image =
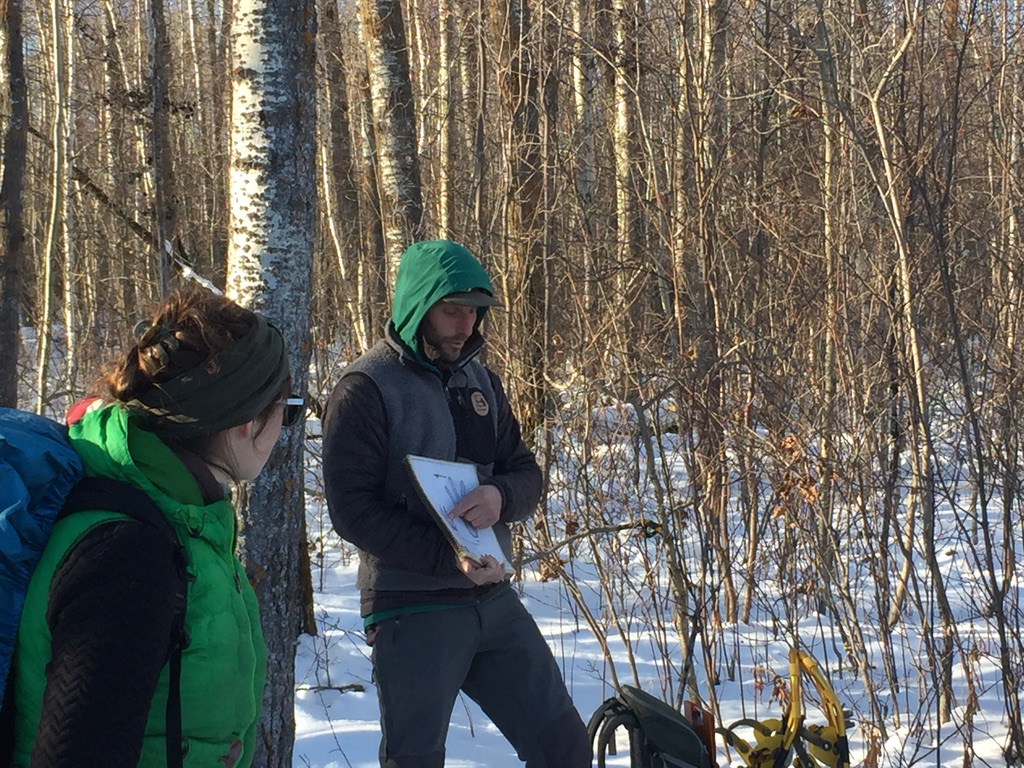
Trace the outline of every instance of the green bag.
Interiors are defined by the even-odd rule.
[[[605,768],[607,754],[615,755],[614,731],[623,726],[629,734],[631,768],[713,768],[706,744],[687,718],[664,702],[633,686],[622,686],[617,696],[607,699],[591,716],[588,726],[588,734],[595,747],[598,768]]]

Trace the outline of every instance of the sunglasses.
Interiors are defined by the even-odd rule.
[[[285,427],[290,427],[298,423],[304,412],[304,401],[302,397],[292,396],[287,398],[281,399],[275,402],[285,405],[282,418],[282,425]]]

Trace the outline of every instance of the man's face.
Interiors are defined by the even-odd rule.
[[[454,362],[458,360],[465,342],[471,337],[477,318],[477,307],[452,304],[442,300],[435,303],[428,311],[420,327],[420,333],[423,344],[423,351],[430,360],[442,360],[448,362]]]

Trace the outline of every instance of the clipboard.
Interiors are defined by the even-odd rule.
[[[461,518],[449,519],[448,514],[465,495],[480,484],[474,464],[447,461],[414,455],[407,455],[404,461],[416,487],[427,507],[460,558],[468,560],[479,565],[484,555],[491,555],[501,563],[506,560],[492,528],[476,529]]]

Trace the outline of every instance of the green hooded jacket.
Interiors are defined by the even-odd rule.
[[[70,439],[89,476],[107,476],[126,481],[144,490],[171,521],[185,547],[191,573],[185,622],[190,641],[182,656],[181,701],[184,766],[209,768],[226,764],[222,758],[236,751],[240,741],[243,753],[233,766],[243,768],[251,766],[266,674],[266,654],[255,595],[236,555],[236,517],[229,500],[204,505],[195,479],[176,456],[155,434],[139,428],[123,408],[114,405],[87,414],[70,429]],[[124,516],[104,511],[84,511],[57,522],[30,583],[17,636],[15,685],[16,737],[14,765],[27,765],[41,713],[51,639],[45,616],[52,577],[70,548],[93,527]],[[146,768],[166,766],[165,717],[169,673],[165,665],[150,707],[139,766]]]
[[[392,313],[392,326],[395,333],[414,355],[419,363],[429,370],[434,370],[434,366],[425,358],[419,346],[418,333],[421,322],[431,307],[440,299],[450,294],[482,289],[493,295],[492,284],[486,271],[475,257],[463,246],[447,240],[414,242],[402,255],[395,283]],[[486,313],[488,307],[478,307],[475,329],[478,328]]]

